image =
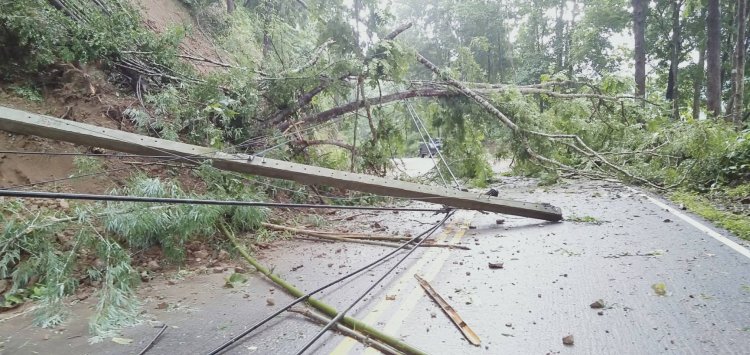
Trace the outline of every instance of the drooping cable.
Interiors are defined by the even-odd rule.
[[[307,343],[295,354],[301,355],[308,349],[328,330],[335,324],[341,320],[351,309],[365,297],[389,275],[418,248],[423,244],[436,229],[431,229],[431,231],[423,238],[416,243],[415,247],[411,249],[388,270],[354,301],[344,310],[340,312],[332,319]],[[444,224],[456,211],[449,211],[439,224],[440,225]]]
[[[397,253],[408,245],[411,244],[432,233],[445,223],[449,217],[449,212],[442,220],[421,233],[402,244],[397,248],[366,265],[350,273],[328,283],[298,298],[286,305],[282,307],[236,336],[222,344],[220,346],[208,353],[208,355],[215,355],[219,354],[266,323],[297,304],[307,300],[312,296],[326,289],[379,264]]]

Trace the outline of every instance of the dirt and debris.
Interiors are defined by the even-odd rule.
[[[504,267],[504,263],[502,262],[489,262],[488,265],[489,268],[492,269],[503,269]]]

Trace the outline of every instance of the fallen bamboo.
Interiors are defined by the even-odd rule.
[[[355,329],[394,348],[406,354],[422,355],[426,355],[425,352],[414,347],[369,325],[351,317],[346,316],[341,319],[342,323],[350,328]],[[230,240],[233,245],[246,261],[251,264],[254,268],[281,287],[291,295],[295,297],[301,297],[306,295],[303,292],[271,272],[256,260],[242,247],[237,239],[222,222],[218,226],[221,232]],[[306,300],[308,304],[319,311],[332,318],[338,316],[338,311],[329,305],[317,299],[311,297]]]
[[[453,308],[436,292],[428,282],[416,274],[414,276],[418,281],[420,285],[427,293],[440,307],[443,311],[459,329],[468,341],[475,346],[480,346],[480,339]]]
[[[328,241],[347,242],[371,245],[383,246],[397,248],[401,246],[395,243],[412,240],[410,238],[398,237],[378,237],[356,236],[351,236],[344,234],[335,234],[331,232],[320,232],[301,229],[263,222],[262,226],[271,229],[286,231],[309,236]],[[470,248],[464,246],[445,244],[440,244],[432,242],[424,243],[419,247],[432,247],[453,249],[470,250]],[[411,246],[407,246],[403,249],[411,249]],[[386,241],[393,241],[393,243],[385,242]]]
[[[317,238],[343,242],[353,242],[363,244],[383,246],[398,248],[400,245],[394,243],[390,243],[378,241],[363,240],[357,239],[350,239],[342,237],[320,233],[313,231],[306,230],[290,227],[263,222],[262,226],[267,228],[284,231],[316,237]],[[411,247],[406,247],[407,250]]]
[[[387,355],[398,355],[403,353],[377,340],[368,337],[357,331],[356,331],[339,323],[336,324],[334,329],[342,333],[342,334],[358,341],[367,347],[371,347]],[[289,308],[289,311],[300,314],[308,318],[312,321],[324,325],[331,321],[329,318],[305,308],[297,307]]]

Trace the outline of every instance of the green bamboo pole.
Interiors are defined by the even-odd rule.
[[[406,354],[415,355],[427,355],[427,353],[408,344],[371,326],[351,317],[345,316],[341,321],[343,324],[352,329],[366,334]],[[291,295],[298,298],[306,295],[303,292],[271,272],[250,255],[241,245],[234,235],[223,223],[219,223],[219,229],[232,243],[245,260],[261,273],[267,277],[272,281],[283,288]],[[319,311],[332,318],[338,316],[338,311],[331,306],[317,299],[311,297],[306,300],[308,304]]]

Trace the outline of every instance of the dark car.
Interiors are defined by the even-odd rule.
[[[430,142],[426,143],[421,143],[419,146],[419,151],[418,156],[422,158],[429,156],[431,157],[437,154],[438,151],[442,149],[442,138],[436,138]]]

